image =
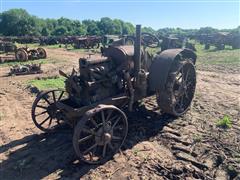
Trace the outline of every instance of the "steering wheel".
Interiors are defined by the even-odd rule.
[[[141,42],[144,46],[152,48],[155,48],[160,46],[160,42],[158,38],[154,35],[149,33],[142,33],[141,36]]]

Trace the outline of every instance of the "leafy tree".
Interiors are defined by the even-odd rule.
[[[4,35],[8,36],[13,35],[20,36],[28,34],[33,34],[37,33],[35,31],[36,24],[35,17],[29,15],[26,10],[22,9],[11,9],[11,10],[3,12],[0,16],[0,25],[1,33]]]
[[[119,19],[112,19],[108,17],[104,17],[99,20],[101,21],[88,20],[84,20],[81,22],[78,20],[73,20],[66,18],[62,17],[58,19],[42,19],[35,16],[30,15],[26,10],[22,9],[12,9],[7,11],[0,13],[0,34],[6,36],[15,36],[34,35],[38,36],[41,35],[45,36],[54,35],[58,36],[71,35],[104,35],[108,34],[121,35],[131,35],[135,33],[135,26],[131,23],[123,21]],[[172,36],[182,38],[188,37],[191,38],[195,38],[203,34],[207,34],[211,35],[222,30],[215,29],[211,27],[206,27],[198,29],[192,29],[170,28],[163,28],[156,31],[150,27],[143,27],[141,32],[148,32],[153,34],[157,34],[158,37],[167,36],[165,37]],[[235,29],[225,29],[221,31],[230,32],[236,34],[240,34],[240,26]]]
[[[102,35],[103,34],[114,34],[114,29],[115,31],[114,26],[114,24],[112,20],[111,19],[107,17],[103,17],[103,19],[102,17],[99,23],[98,22],[98,27]]]
[[[86,27],[87,33],[89,35],[100,35],[100,31],[97,25],[97,22],[93,20],[85,20],[81,22],[83,23],[82,24]]]
[[[64,26],[60,26],[56,28],[52,34],[52,35],[59,36],[65,35],[67,32],[67,28]]]
[[[131,35],[135,33],[135,28],[131,23],[125,22],[127,23],[123,23],[122,26],[122,31],[123,35],[130,34]]]
[[[49,34],[50,34],[48,29],[45,27],[44,27],[41,32],[41,35],[44,36],[49,36]]]

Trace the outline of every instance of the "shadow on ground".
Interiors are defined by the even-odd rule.
[[[94,165],[89,165],[78,161],[75,155],[72,144],[72,129],[65,127],[58,130],[52,133],[48,134],[33,135],[27,136],[22,139],[16,140],[0,147],[0,154],[5,153],[8,157],[0,163],[0,177],[3,179],[41,179],[53,173],[61,178],[67,178],[78,179],[89,172],[91,169],[93,170],[98,166]],[[129,125],[129,131],[128,136],[121,150],[131,149],[135,145],[152,137],[156,136],[165,125],[174,120],[173,117],[163,114],[154,113],[142,108],[133,113],[128,113]]]

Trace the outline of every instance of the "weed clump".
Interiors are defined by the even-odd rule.
[[[224,115],[224,117],[223,118],[218,120],[216,124],[218,126],[216,127],[224,128],[225,129],[233,127],[232,126],[232,120],[228,115]]]

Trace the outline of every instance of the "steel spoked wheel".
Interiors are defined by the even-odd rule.
[[[189,108],[191,104],[192,100],[194,96],[196,84],[196,73],[195,68],[191,60],[183,60],[185,61],[180,61],[172,71],[170,72],[165,92],[158,92],[156,93],[157,97],[157,100],[160,107],[164,112],[171,114],[175,116],[180,116],[184,114]]]
[[[126,116],[121,110],[114,106],[110,105],[100,105],[95,108],[86,112],[85,116],[80,120],[75,128],[74,132],[73,141],[73,145],[76,153],[79,158],[83,161],[90,164],[98,164],[103,163],[110,159],[121,147],[127,135],[128,129],[128,124]]]
[[[62,124],[63,119],[63,115],[60,110],[56,108],[56,103],[66,98],[68,94],[64,91],[58,90],[50,90],[52,91],[48,91],[40,93],[35,100],[32,107],[32,119],[35,125],[41,130],[45,132],[47,132],[53,129],[57,126],[61,124]]]
[[[28,60],[28,56],[27,52],[23,49],[18,49],[15,54],[15,56],[16,60],[21,61],[27,61]]]
[[[44,59],[47,58],[47,54],[45,50],[46,49],[40,48],[38,48],[37,51],[38,51],[38,55],[40,59]]]

